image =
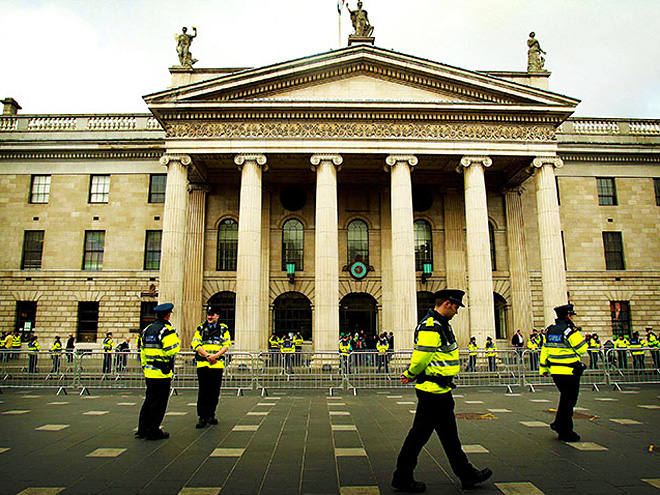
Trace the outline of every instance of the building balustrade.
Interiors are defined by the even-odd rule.
[[[142,131],[147,130],[156,131],[163,130],[159,122],[152,116],[148,114],[123,114],[119,115],[59,115],[32,115],[10,116],[0,116],[0,132],[25,131],[36,131],[63,132],[76,130],[91,131]]]

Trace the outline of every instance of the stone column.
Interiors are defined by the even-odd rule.
[[[179,334],[185,347],[189,345],[197,325],[203,321],[203,303],[202,299],[205,223],[206,196],[210,189],[209,185],[195,183],[188,186],[189,193],[188,204],[188,226],[186,243],[185,272],[183,288],[183,320]]]
[[[239,219],[236,280],[236,308],[235,341],[236,349],[247,350],[258,350],[262,341],[261,334],[267,331],[268,325],[260,319],[261,288],[261,239],[262,181],[262,171],[266,170],[266,157],[262,154],[241,154],[236,156],[234,161],[241,171],[241,181],[239,201]]]
[[[507,239],[509,259],[509,269],[510,273],[513,320],[512,333],[519,329],[526,333],[530,331],[533,325],[531,294],[531,285],[529,277],[527,258],[527,249],[524,229],[523,210],[521,196],[524,190],[521,187],[505,191],[505,204],[507,227]]]
[[[413,342],[413,329],[416,324],[417,312],[416,281],[414,239],[411,176],[411,169],[419,162],[415,155],[388,155],[385,169],[390,171],[391,189],[391,218],[392,242],[391,247],[392,257],[392,283],[394,298],[394,326],[393,330],[397,344],[397,350],[404,349],[411,349]]]
[[[558,156],[536,157],[533,162],[536,190],[542,277],[544,316],[544,324],[548,325],[554,322],[555,316],[553,308],[567,303],[567,285],[561,238],[561,228],[554,170],[563,166],[562,160]]]
[[[449,191],[444,196],[445,246],[446,272],[446,284],[447,288],[459,289],[467,292],[468,288],[467,278],[465,232],[465,213],[462,195],[456,191]],[[469,306],[462,309],[452,320],[451,324],[461,347],[467,347],[470,335]]]
[[[392,248],[391,244],[392,240],[391,221],[391,195],[389,187],[383,187],[380,195],[381,257],[381,284],[382,288],[381,305],[381,331],[395,331],[396,320],[394,306],[395,295],[393,290],[392,279]],[[400,344],[395,340],[395,346],[400,348]]]
[[[192,162],[191,157],[187,155],[174,155],[167,154],[160,158],[160,163],[168,168],[163,220],[163,230],[161,252],[159,303],[170,302],[174,304],[174,310],[170,322],[180,331],[183,320],[183,290],[185,266],[186,219],[187,211],[188,193],[187,189],[188,181],[188,167]]]
[[[339,155],[315,155],[311,157],[312,168],[317,175],[315,217],[315,293],[314,316],[314,348],[318,351],[336,351],[339,332],[339,291],[338,218],[337,195],[337,172],[344,159]]]
[[[495,325],[493,288],[487,203],[484,169],[492,165],[492,159],[484,156],[475,157],[466,156],[461,159],[461,169],[464,175],[468,280],[468,290],[467,295],[470,308],[471,334],[476,337],[480,344],[484,344],[488,335],[494,339]]]

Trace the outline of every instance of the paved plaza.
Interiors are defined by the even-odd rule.
[[[142,391],[93,391],[91,396],[56,395],[53,390],[4,389],[0,398],[0,494],[188,494],[320,494],[364,495],[393,493],[389,485],[398,450],[412,422],[416,401],[413,388],[328,395],[326,391],[273,391],[266,397],[247,392],[244,396],[222,395],[219,407],[220,425],[196,430],[195,391],[184,391],[172,397],[163,427],[173,435],[168,440],[152,442],[132,438],[142,400]],[[582,389],[575,429],[582,435],[582,443],[570,444],[559,442],[548,427],[558,394],[549,386],[507,395],[504,389],[458,388],[455,394],[461,439],[472,462],[479,467],[490,466],[494,472],[492,480],[470,492],[480,495],[660,494],[660,388],[651,386],[619,391]],[[450,494],[462,493],[435,435],[422,453],[415,477],[427,484],[427,493]]]

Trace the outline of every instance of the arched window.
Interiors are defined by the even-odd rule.
[[[236,296],[234,292],[227,291],[223,291],[215,294],[208,300],[207,304],[215,306],[220,310],[219,322],[227,325],[232,339],[233,341],[235,335],[234,331],[235,327],[235,314]]]
[[[282,270],[286,272],[287,264],[295,264],[295,271],[302,271],[304,267],[303,263],[304,249],[304,232],[302,223],[296,219],[291,219],[284,223],[282,234]]]
[[[360,220],[354,220],[349,223],[347,235],[348,255],[348,263],[349,265],[355,261],[360,261],[367,265],[369,264],[369,250],[368,227],[364,221]]]
[[[238,223],[232,219],[225,219],[220,224],[218,228],[217,258],[216,271],[235,271],[237,262],[238,232]]]
[[[415,261],[415,271],[423,271],[424,264],[429,263],[431,264],[431,271],[433,268],[433,258],[432,245],[431,226],[426,220],[418,220],[414,222]]]
[[[508,307],[507,302],[500,294],[493,292],[494,300],[495,324],[495,339],[507,339],[508,337],[507,319]]]
[[[493,223],[489,222],[488,224],[489,228],[489,234],[490,250],[492,269],[495,272],[497,268],[496,258],[495,237],[495,231]]]
[[[274,302],[274,325],[273,330],[280,336],[291,333],[295,334],[300,332],[304,340],[308,341],[312,340],[312,313],[311,304],[308,298],[303,294],[296,292],[286,292],[277,297]]]

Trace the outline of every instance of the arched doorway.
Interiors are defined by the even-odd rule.
[[[278,336],[291,333],[295,334],[299,331],[305,341],[312,341],[312,315],[311,304],[309,300],[305,295],[298,292],[286,292],[277,297],[274,302],[273,315],[273,329]]]
[[[207,305],[212,305],[218,307],[220,310],[220,315],[219,322],[227,325],[232,339],[235,340],[235,310],[236,296],[234,292],[227,291],[223,291],[215,294],[207,301]]]
[[[434,308],[435,304],[435,297],[433,292],[425,291],[417,292],[417,322],[421,321],[424,316],[428,313],[429,309]]]
[[[357,331],[364,330],[365,334],[370,336],[378,333],[378,315],[377,302],[374,297],[366,293],[352,293],[345,296],[340,303],[340,333],[349,333],[352,335]]]
[[[507,316],[508,306],[506,301],[499,293],[493,293],[494,299],[495,327],[495,339],[508,339]]]

